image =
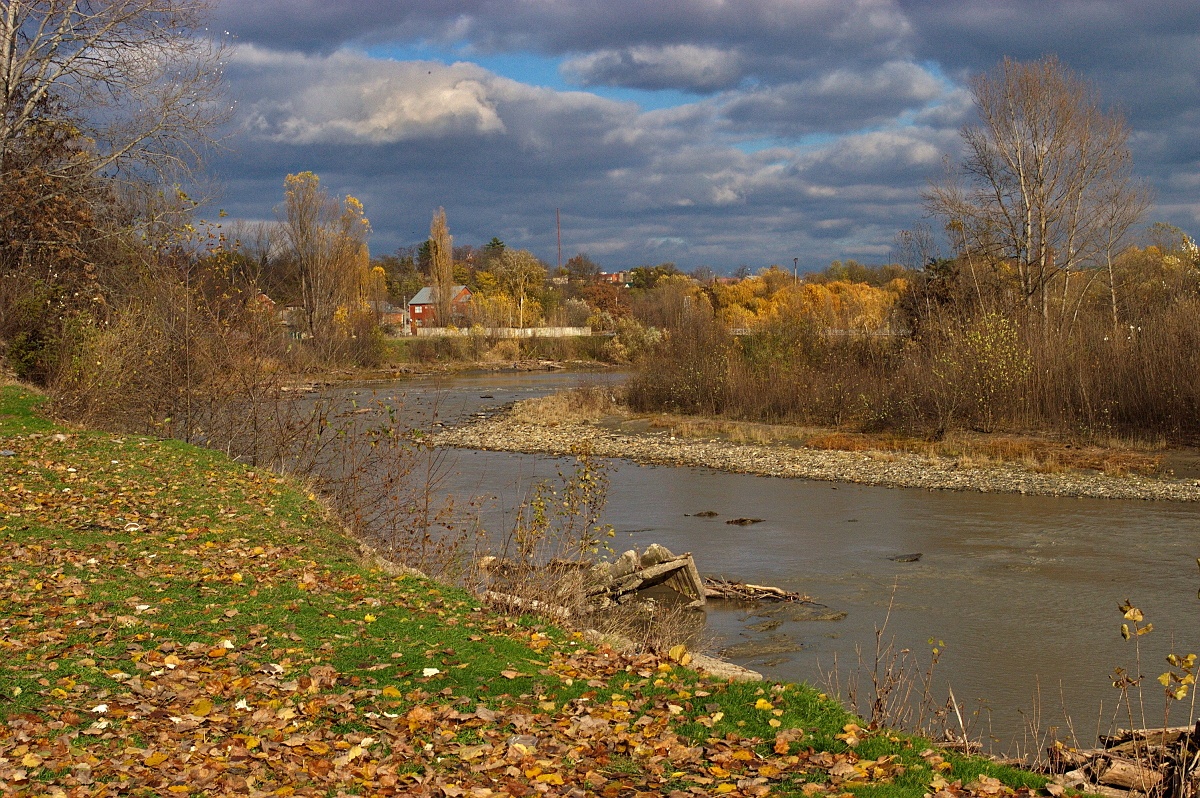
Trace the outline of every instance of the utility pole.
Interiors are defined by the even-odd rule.
[[[794,257],[794,285],[798,286],[798,257]]]
[[[562,251],[561,226],[560,209],[556,208],[556,222],[557,244],[557,267],[559,272],[561,272],[562,266]]]

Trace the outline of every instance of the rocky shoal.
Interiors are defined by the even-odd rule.
[[[845,452],[776,445],[738,444],[722,441],[676,438],[667,433],[630,434],[611,431],[589,423],[570,423],[548,426],[517,422],[508,411],[437,433],[431,440],[437,446],[559,455],[589,452],[592,456],[627,459],[644,464],[708,468],[727,472],[895,487],[1073,497],[1183,501],[1200,501],[1200,480],[1136,476],[1109,476],[1098,472],[1076,471],[1043,474],[1016,464],[961,465],[956,459],[890,452]]]

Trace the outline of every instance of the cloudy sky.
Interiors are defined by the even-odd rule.
[[[1007,57],[1032,60],[1051,53],[1092,82],[1129,117],[1136,171],[1153,185],[1157,200],[1149,216],[1200,234],[1200,3],[1190,0],[359,0],[221,0],[215,25],[235,43],[226,77],[237,107],[236,130],[211,165],[224,186],[220,205],[236,218],[271,219],[287,173],[312,169],[331,192],[360,197],[373,224],[372,252],[379,255],[425,239],[433,209],[444,205],[456,243],[483,243],[495,236],[556,263],[555,210],[561,209],[564,258],[583,250],[608,270],[673,260],[684,270],[706,265],[720,272],[799,260],[802,270],[823,268],[834,257],[885,262],[896,232],[923,220],[919,191],[959,147],[958,129],[973,118],[965,79]]]

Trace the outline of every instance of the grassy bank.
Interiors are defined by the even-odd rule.
[[[184,444],[59,427],[39,415],[39,397],[10,386],[0,390],[0,781],[0,793],[95,795],[385,795],[670,794],[854,794],[915,798],[959,782],[992,795],[1042,784],[1041,778],[980,761],[933,753],[924,741],[858,729],[843,709],[806,686],[718,682],[657,657],[623,655],[571,633],[490,612],[466,593],[365,560],[313,497],[287,481]]]

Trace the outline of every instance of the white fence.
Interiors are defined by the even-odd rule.
[[[555,338],[592,336],[591,327],[542,327],[520,328],[492,328],[474,327],[470,328],[442,327],[417,327],[416,337],[464,337],[473,336],[493,338]]]

